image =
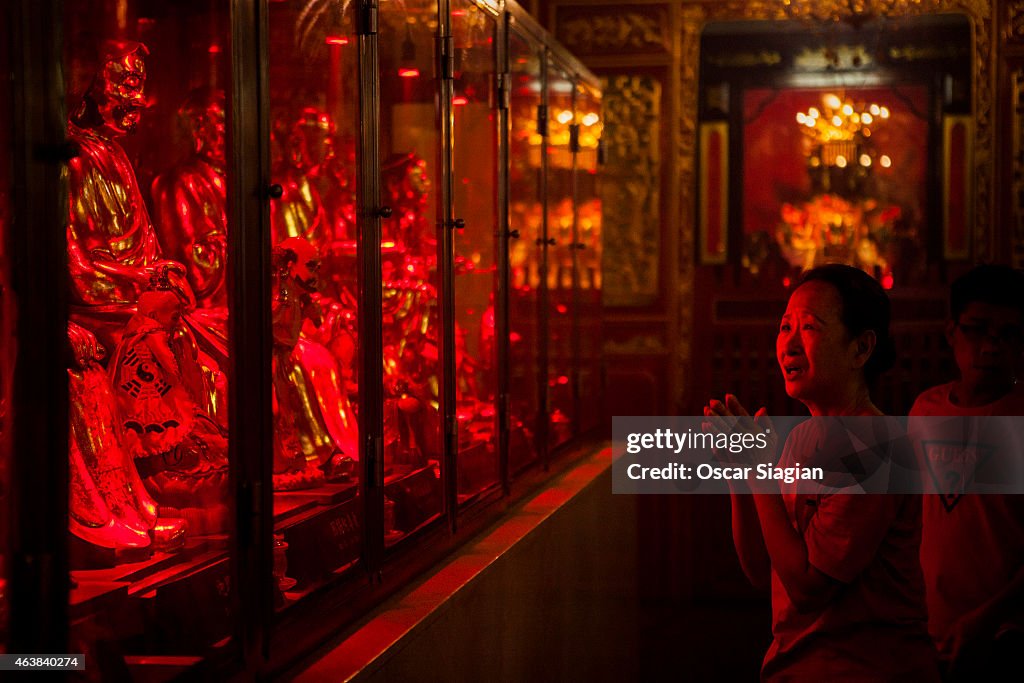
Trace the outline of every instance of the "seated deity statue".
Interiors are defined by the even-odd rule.
[[[187,141],[188,153],[183,160],[154,180],[151,192],[159,237],[166,255],[186,265],[188,282],[195,294],[199,306],[206,309],[226,307],[225,275],[227,240],[225,157],[225,112],[223,91],[204,88],[192,92],[176,114],[180,137]]]
[[[119,428],[129,427],[126,445],[135,456],[139,472],[157,503],[171,515],[187,517],[193,532],[220,530],[228,518],[225,497],[227,475],[223,367],[227,357],[223,323],[196,310],[196,301],[183,264],[164,258],[132,165],[117,139],[136,130],[144,104],[147,48],[139,42],[106,42],[99,71],[68,121],[68,134],[78,151],[67,167],[70,201],[67,234],[71,290],[71,320],[92,334],[103,348],[118,349],[117,360],[109,369],[112,383],[124,368],[125,346],[121,341],[139,342],[142,327],[160,326],[149,309],[138,318],[141,295],[156,288],[180,302],[174,330],[163,329],[176,353],[177,371],[195,404],[194,415],[187,418],[181,393],[173,393],[181,403],[165,417],[179,424],[165,426],[166,439],[153,438],[156,423],[144,415],[128,413]],[[128,405],[116,398],[116,409],[123,412]],[[88,396],[72,394],[72,400],[87,400]],[[140,349],[156,338],[155,332]],[[170,449],[157,454],[161,445]]]
[[[319,255],[311,244],[300,236],[283,240],[274,251],[274,279],[272,308],[273,350],[273,383],[275,394],[275,439],[274,486],[278,490],[315,486],[326,478],[347,478],[353,473],[358,454],[358,427],[353,406],[336,358],[327,348],[302,333],[305,323],[319,329],[322,325],[323,310],[314,295],[318,284]]]
[[[112,549],[147,548],[169,549],[181,544],[187,531],[185,519],[160,516],[159,506],[146,489],[129,451],[124,445],[122,422],[108,376],[100,364],[105,352],[91,333],[72,322],[68,323],[68,335],[74,359],[73,365],[68,369],[70,401],[69,459],[69,504],[70,530],[77,537],[95,546]]]

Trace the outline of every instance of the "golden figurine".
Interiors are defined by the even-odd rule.
[[[94,80],[68,123],[68,135],[77,147],[77,156],[67,164],[70,204],[68,242],[73,304],[96,306],[111,304],[133,304],[148,287],[152,275],[166,267],[182,278],[185,274],[182,264],[164,260],[131,164],[116,138],[134,132],[145,104],[143,92],[146,74],[144,58],[149,52],[141,43],[109,42],[101,71]]]
[[[222,529],[227,519],[226,495],[227,469],[224,431],[209,415],[218,414],[223,420],[223,376],[219,369],[227,357],[222,323],[199,316],[183,264],[164,259],[133,169],[117,138],[135,131],[144,103],[147,49],[142,43],[119,41],[105,44],[100,70],[68,122],[69,136],[78,148],[78,155],[67,164],[70,199],[68,234],[72,319],[92,334],[103,348],[119,348],[118,358],[123,357],[122,336],[128,324],[127,342],[138,341],[140,315],[157,324],[148,303],[139,311],[136,304],[148,289],[164,290],[159,298],[175,297],[177,309],[161,332],[176,349],[176,376],[199,407],[193,407],[191,427],[183,417],[187,412],[182,401],[173,421],[181,422],[163,443],[150,437],[133,442],[132,449],[141,456],[135,463],[151,494],[168,514],[187,517],[191,529],[200,532]],[[72,383],[72,401],[85,403],[98,400],[96,390]],[[112,414],[132,407],[123,401],[119,407],[113,397],[104,397]],[[111,372],[116,374],[123,363],[112,363]],[[179,323],[178,318],[188,319],[188,327]],[[169,449],[157,454],[158,444]]]
[[[335,358],[327,348],[303,334],[303,326],[308,320],[315,329],[323,325],[321,308],[314,295],[318,282],[319,256],[313,245],[300,237],[293,237],[282,241],[274,251],[274,291],[272,308],[273,350],[273,379],[276,409],[274,487],[278,490],[310,487],[319,483],[325,478],[343,478],[352,474],[358,454],[358,427],[342,374]]]
[[[71,400],[69,446],[70,529],[74,535],[94,545],[114,549],[155,547],[170,548],[183,542],[187,526],[181,518],[160,518],[157,504],[147,491],[127,450],[122,445],[123,437],[120,415],[106,374],[99,362],[105,354],[93,335],[82,327],[69,322],[68,333],[75,364],[68,371]]]
[[[181,301],[172,291],[156,290],[143,293],[139,299],[137,312],[128,324],[109,368],[110,381],[121,413],[125,446],[145,470],[146,481],[163,505],[182,510],[195,509],[191,514],[204,518],[203,523],[209,531],[221,519],[211,520],[197,509],[224,503],[227,498],[227,446],[225,433],[202,412],[199,405],[203,392],[203,379],[196,359],[198,351],[190,330],[181,321]]]
[[[123,417],[126,445],[133,457],[146,457],[164,452],[181,443],[192,430],[198,408],[197,399],[202,395],[203,379],[197,372],[195,341],[181,321],[181,302],[173,292],[157,290],[143,293],[139,299],[137,311],[128,324],[110,367],[110,377]]]
[[[335,124],[327,113],[317,108],[305,107],[293,125],[289,139],[289,147],[293,164],[311,183],[319,196],[327,223],[324,233],[325,238],[331,242],[355,239],[356,222],[355,211],[356,198],[354,172],[356,165],[354,141],[349,140],[342,142],[340,156]]]
[[[439,406],[440,388],[437,339],[438,322],[437,291],[432,281],[436,272],[437,244],[431,222],[426,218],[430,187],[425,161],[416,154],[393,154],[382,167],[382,180],[388,203],[393,209],[393,218],[384,222],[382,323],[384,340],[385,448],[391,461],[400,464],[421,464],[427,458],[439,456],[442,451]]]
[[[409,255],[425,259],[432,266],[436,264],[437,246],[435,232],[427,214],[431,185],[425,160],[413,153],[391,155],[382,168],[382,181],[385,195],[393,212],[393,217],[382,224],[384,241],[399,244]]]
[[[282,130],[279,121],[272,134],[275,140],[274,177],[283,190],[282,195],[271,202],[271,232],[274,243],[278,243],[290,237],[303,237],[322,252],[328,247],[331,240],[328,221],[319,192],[311,181],[308,173],[310,165],[306,157],[306,148],[303,130],[305,123],[301,120],[287,131]]]
[[[226,307],[225,273],[227,229],[226,208],[224,92],[219,90],[200,89],[193,92],[177,112],[178,126],[190,148],[187,159],[154,180],[151,193],[161,242],[168,256],[187,265],[189,282],[201,308]]]
[[[349,396],[356,391],[355,377],[357,322],[356,316],[354,242],[348,238],[354,229],[354,191],[348,173],[334,153],[334,124],[326,113],[308,106],[285,132],[279,124],[274,136],[276,176],[285,192],[272,206],[271,229],[277,243],[273,311],[277,437],[275,445],[275,489],[310,487],[323,478],[344,478],[353,468],[358,452],[356,416]],[[331,296],[318,291],[325,257],[330,271]]]

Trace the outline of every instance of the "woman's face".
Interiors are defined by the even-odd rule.
[[[829,398],[844,395],[853,382],[857,381],[865,358],[858,359],[857,342],[852,339],[842,320],[842,301],[838,292],[832,285],[821,281],[810,281],[797,288],[790,298],[780,324],[776,345],[777,357],[789,396],[802,402],[820,405],[828,402]]]

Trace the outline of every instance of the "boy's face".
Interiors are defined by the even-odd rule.
[[[974,383],[999,384],[1010,381],[1019,365],[1024,344],[1024,322],[1018,309],[981,302],[970,302],[957,319],[947,325],[946,335],[953,352],[962,380]]]

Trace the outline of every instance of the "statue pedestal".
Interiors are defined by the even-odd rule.
[[[341,502],[332,502],[337,485],[330,484],[320,488],[326,489],[321,494],[326,502],[318,503],[316,498],[318,489],[275,495],[275,511],[279,497],[290,499],[306,497],[308,504],[294,509],[290,516],[276,524],[275,533],[280,534],[288,545],[287,554],[287,575],[297,580],[295,590],[300,593],[306,588],[329,579],[334,571],[357,560],[361,549],[360,508],[362,502],[356,494],[356,487],[353,483],[347,486],[348,499]]]

